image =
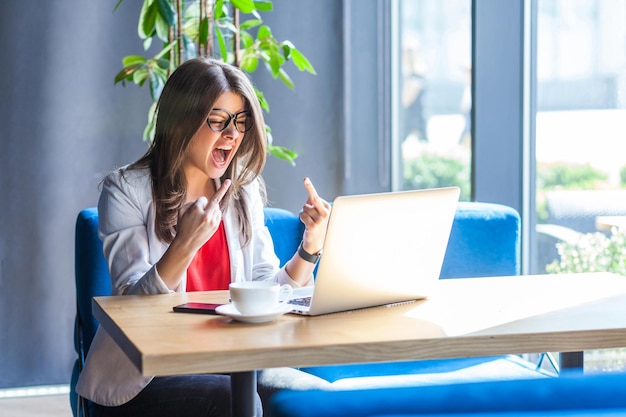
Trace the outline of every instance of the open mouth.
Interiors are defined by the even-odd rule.
[[[229,156],[232,150],[232,146],[221,146],[214,149],[212,153],[212,158],[216,165],[220,166],[224,166],[227,162],[229,160]]]

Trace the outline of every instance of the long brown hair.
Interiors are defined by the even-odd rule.
[[[265,192],[264,184],[260,175],[266,160],[266,140],[265,125],[262,112],[251,82],[240,69],[217,60],[202,58],[196,58],[184,62],[172,73],[165,85],[157,104],[157,115],[154,140],[145,155],[131,165],[131,169],[150,168],[153,198],[156,212],[155,226],[157,237],[170,244],[175,235],[178,213],[186,197],[185,179],[182,164],[192,138],[204,123],[215,102],[224,92],[232,92],[240,95],[244,101],[246,110],[250,112],[254,122],[253,128],[246,133],[234,157],[221,180],[231,179],[232,183],[221,204],[224,211],[231,206],[236,210],[243,246],[249,243],[252,235],[251,226],[246,213],[247,199],[242,190],[244,186],[258,179],[263,197]]]

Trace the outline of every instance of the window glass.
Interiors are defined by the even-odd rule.
[[[461,200],[470,200],[470,172],[471,150],[470,118],[471,104],[470,90],[471,74],[471,0],[400,0],[399,5],[400,34],[399,39],[399,91],[396,96],[398,101],[399,147],[396,151],[400,153],[397,175],[401,189],[420,189],[456,185],[462,187]]]
[[[549,272],[559,272],[581,260],[582,271],[602,267],[601,246],[612,236],[609,228],[598,223],[598,216],[626,216],[626,78],[626,2],[619,0],[538,0],[537,48],[536,183],[537,247],[536,273],[546,272],[546,265]],[[604,234],[588,242],[589,263],[580,250],[576,256],[573,251],[561,260],[565,263],[560,267],[552,263],[561,259],[555,245],[565,240],[573,240],[583,234],[598,232]]]

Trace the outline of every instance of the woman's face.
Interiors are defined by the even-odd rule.
[[[187,179],[207,177],[211,179],[221,178],[238,149],[245,134],[240,132],[245,130],[245,114],[238,114],[245,110],[243,98],[238,94],[231,92],[225,92],[219,97],[207,118],[207,122],[203,123],[190,142],[183,164]],[[236,114],[237,126],[235,120],[231,120],[222,132],[217,132],[232,116]],[[247,117],[249,123],[252,117]],[[213,128],[209,127],[209,122]]]

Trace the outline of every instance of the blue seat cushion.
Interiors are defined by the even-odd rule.
[[[467,382],[514,379],[519,378],[530,378],[553,377],[554,373],[539,369],[535,364],[525,360],[516,355],[430,360],[359,364],[336,365],[300,368],[301,370],[331,382],[333,389],[357,389],[408,386],[420,386]]]
[[[369,417],[626,417],[626,408],[621,409],[587,410],[586,409],[576,410],[564,410],[548,411],[544,410],[534,411],[526,411],[514,412],[506,411],[499,412],[471,413],[437,414],[393,414],[373,415]]]
[[[612,415],[611,412],[622,413],[626,410],[626,373],[589,375],[577,373],[563,375],[558,378],[522,379],[507,381],[466,383],[430,386],[352,390],[340,390],[280,391],[272,397],[267,408],[266,417],[311,417],[315,416],[336,417],[365,417],[399,415],[405,416],[417,415],[458,416],[465,415],[474,417],[479,416],[569,416]]]

